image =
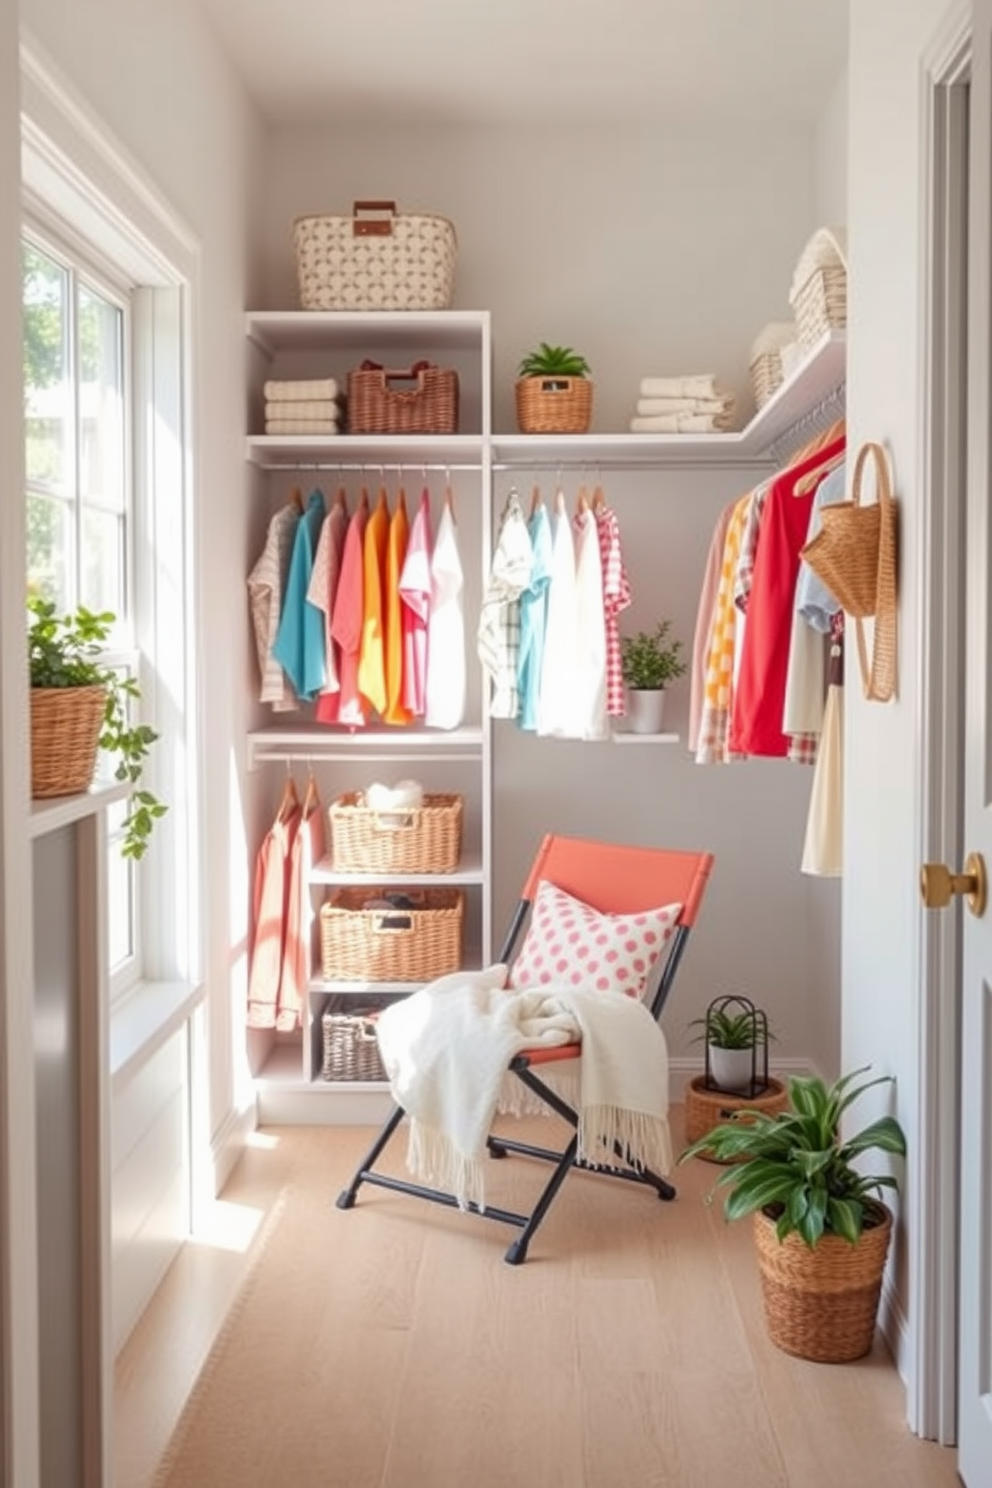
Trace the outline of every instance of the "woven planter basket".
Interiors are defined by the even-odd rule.
[[[776,1235],[775,1221],[759,1210],[753,1218],[767,1328],[772,1342],[786,1353],[815,1362],[847,1362],[864,1356],[872,1347],[883,1273],[892,1229],[892,1214],[884,1204],[872,1203],[882,1222],[864,1232],[855,1246],[839,1236],[826,1233],[812,1250],[795,1232],[780,1243]]]
[[[591,423],[593,385],[589,378],[560,376],[533,376],[518,379],[515,384],[516,407],[519,430],[524,433],[586,433]]]
[[[707,1087],[704,1076],[697,1076],[691,1080],[686,1089],[685,1106],[685,1132],[687,1144],[694,1143],[718,1125],[733,1118],[738,1111],[746,1110],[771,1116],[781,1113],[788,1108],[788,1094],[782,1082],[770,1077],[766,1090],[752,1097],[726,1092]],[[697,1155],[711,1162],[719,1161],[711,1153],[704,1151]]]
[[[457,372],[424,363],[405,369],[361,368],[348,374],[348,430],[354,434],[387,434],[402,433],[451,434],[458,431],[459,385]]]
[[[458,970],[461,964],[464,897],[462,890],[442,888],[404,889],[415,908],[366,909],[375,889],[350,887],[337,890],[320,910],[321,952],[323,975],[326,980],[391,981],[426,981]]]
[[[328,809],[335,870],[386,875],[400,873],[447,873],[456,870],[460,860],[464,809],[463,796],[454,794],[427,794],[421,807],[383,813],[368,807],[361,792],[339,796]]]
[[[78,794],[88,789],[93,779],[107,695],[103,686],[69,688],[30,688],[31,745],[31,780],[32,798],[44,798]]]

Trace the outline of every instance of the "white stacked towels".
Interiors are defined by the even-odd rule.
[[[637,433],[690,433],[725,432],[733,429],[734,395],[722,388],[713,374],[689,374],[681,376],[648,376],[641,380],[635,415],[630,422],[630,431]]]
[[[298,435],[336,434],[344,431],[343,401],[339,384],[335,378],[329,378],[289,381],[268,380],[264,385],[265,405],[265,431],[267,435],[293,434]]]

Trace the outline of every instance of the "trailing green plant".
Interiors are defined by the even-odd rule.
[[[590,369],[585,358],[570,347],[550,345],[543,341],[537,349],[530,352],[521,360],[518,371],[518,377],[523,378],[537,376],[579,377],[584,378],[589,377]]]
[[[149,750],[159,736],[149,725],[131,722],[130,705],[141,697],[138,681],[106,664],[103,658],[116,616],[109,612],[96,614],[79,605],[73,614],[59,615],[53,602],[32,596],[28,601],[29,616],[28,641],[30,686],[34,688],[70,688],[96,686],[104,689],[106,700],[99,738],[99,747],[116,756],[115,779],[131,783],[128,814],[123,822],[122,855],[137,860],[144,855],[155,822],[168,810],[150,791],[139,787]]]
[[[891,1075],[855,1083],[871,1068],[867,1065],[846,1074],[829,1086],[817,1077],[791,1077],[788,1082],[791,1109],[773,1116],[747,1108],[709,1131],[680,1154],[680,1164],[704,1152],[720,1162],[733,1164],[720,1175],[707,1197],[711,1201],[719,1188],[727,1187],[723,1208],[728,1219],[737,1219],[761,1210],[775,1220],[779,1241],[795,1231],[812,1249],[824,1234],[836,1234],[854,1244],[872,1219],[873,1207],[885,1188],[898,1189],[897,1179],[889,1173],[864,1173],[854,1166],[855,1160],[872,1150],[904,1157],[907,1142],[896,1118],[885,1116],[841,1140],[842,1114],[871,1087],[892,1082]]]
[[[678,638],[668,639],[672,626],[671,620],[661,620],[652,632],[639,631],[634,636],[621,636],[621,662],[623,679],[633,690],[656,690],[663,689],[686,672],[688,664],[682,655],[682,643]]]
[[[707,1041],[711,1046],[731,1050],[749,1049],[775,1037],[768,1029],[765,1019],[746,1010],[736,1013],[730,1012],[726,1008],[714,1007],[704,1016],[691,1020],[688,1027],[700,1027],[702,1031],[694,1037],[693,1042]]]

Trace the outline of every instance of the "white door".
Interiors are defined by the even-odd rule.
[[[992,503],[992,160],[992,0],[973,0],[969,207],[968,504],[966,647],[967,651],[964,839],[966,853],[978,853],[992,866],[992,636],[992,564],[990,510]],[[992,910],[979,917],[967,912],[963,916],[961,1228],[960,1279],[959,1471],[968,1488],[992,1488]]]

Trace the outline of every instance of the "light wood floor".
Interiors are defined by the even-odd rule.
[[[845,1481],[880,1488],[960,1488],[953,1451],[916,1440],[904,1426],[904,1390],[883,1344],[853,1366],[812,1365],[781,1354],[766,1339],[749,1224],[730,1225],[702,1198],[719,1170],[697,1162],[675,1172],[679,1195],[672,1205],[600,1176],[574,1174],[567,1182],[520,1269],[503,1264],[510,1229],[379,1190],[364,1189],[353,1212],[336,1211],[332,1201],[368,1144],[370,1132],[351,1128],[281,1128],[258,1132],[218,1205],[209,1234],[187,1245],[118,1360],[114,1415],[115,1488],[148,1488],[188,1392],[258,1249],[267,1218],[291,1178],[326,1192],[327,1264],[355,1262],[380,1277],[379,1295],[368,1299],[368,1329],[389,1329],[394,1367],[367,1399],[369,1439],[393,1443],[378,1466],[363,1465],[363,1480],[403,1488],[507,1488],[518,1483],[570,1488],[831,1488]],[[523,1206],[548,1170],[525,1159],[491,1165],[503,1189],[491,1201]],[[346,1347],[360,1372],[364,1330],[356,1307]],[[542,1140],[558,1123],[530,1122],[530,1140]],[[393,1166],[401,1172],[404,1137],[400,1133]],[[292,1377],[286,1380],[287,1412],[292,1406]]]

